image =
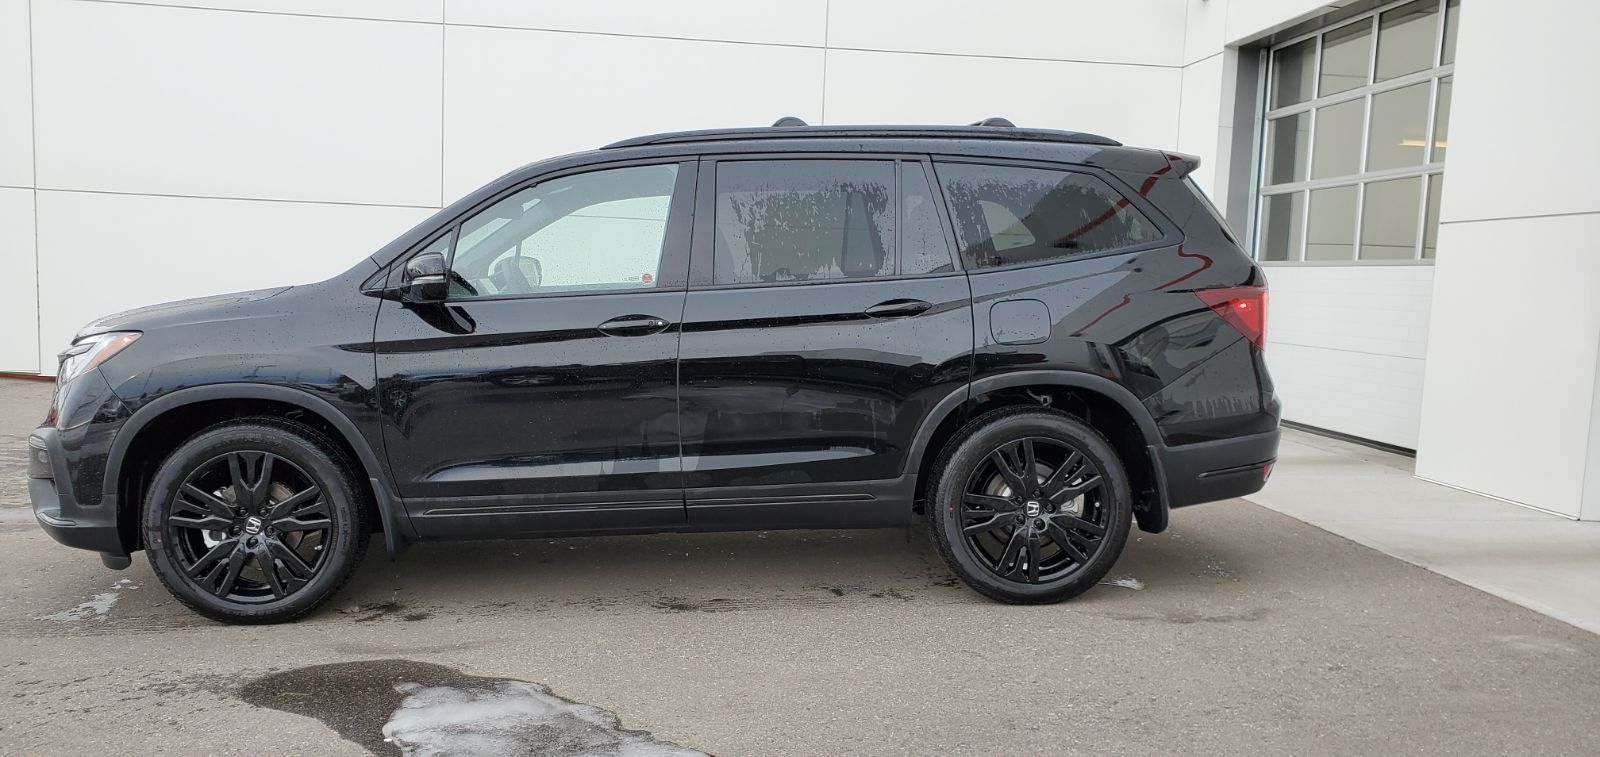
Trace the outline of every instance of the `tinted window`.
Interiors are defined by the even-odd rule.
[[[451,262],[451,299],[591,290],[596,291],[654,287],[658,277],[665,232],[677,171],[676,164],[612,169],[551,179],[519,192],[463,222]]]
[[[803,281],[880,276],[894,274],[894,163],[889,161],[799,160],[791,161],[733,161],[717,164],[713,277],[716,284]]]
[[[1162,234],[1116,190],[1093,175],[1058,170],[949,163],[936,166],[951,209],[964,261],[972,268],[1025,264],[1133,246],[1158,239]]]
[[[950,272],[954,270],[952,255],[936,209],[934,197],[923,164],[905,161],[901,166],[903,200],[901,220],[902,226],[901,273],[907,275]]]

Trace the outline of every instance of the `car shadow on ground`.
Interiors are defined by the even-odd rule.
[[[373,540],[365,560],[346,587],[331,601],[303,619],[301,623],[399,621],[535,612],[619,612],[708,613],[883,603],[991,603],[964,585],[942,562],[921,523],[908,529],[824,530],[645,535],[417,543],[391,563],[380,537]],[[1248,586],[1250,547],[1213,534],[1174,529],[1158,536],[1134,531],[1121,558],[1100,584],[1072,602],[1083,610],[1130,612],[1170,592],[1224,592]],[[41,580],[61,581],[54,590],[64,607],[80,600],[103,602],[107,586],[119,594],[114,608],[101,616],[86,612],[88,623],[63,623],[63,631],[116,632],[213,625],[170,600],[140,554],[129,571],[40,575]],[[50,622],[35,614],[33,624]]]

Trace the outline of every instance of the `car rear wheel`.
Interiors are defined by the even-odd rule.
[[[187,440],[162,463],[149,490],[142,514],[146,548],[153,570],[175,597],[200,614],[231,623],[272,623],[293,619],[315,608],[343,585],[364,553],[369,538],[350,464],[327,437],[304,425],[273,418],[251,418],[214,427]]]
[[[1034,407],[1001,409],[978,417],[957,433],[936,463],[927,514],[937,547],[955,572],[974,589],[997,600],[1015,603],[1043,603],[1065,600],[1093,587],[1112,567],[1124,547],[1131,525],[1131,492],[1124,469],[1112,446],[1097,431],[1070,415]]]

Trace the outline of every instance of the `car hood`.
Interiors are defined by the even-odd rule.
[[[250,304],[276,296],[294,287],[279,287],[181,300],[138,308],[102,317],[92,322],[79,331],[75,338],[111,331],[140,331],[167,326],[228,319],[247,315]]]

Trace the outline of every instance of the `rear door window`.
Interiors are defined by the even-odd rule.
[[[846,160],[721,161],[717,168],[713,278],[716,285],[813,281],[895,275],[895,163],[891,161]]]
[[[958,163],[937,163],[936,170],[950,207],[964,264],[972,269],[1025,265],[1138,246],[1159,240],[1163,233],[1116,189],[1093,174],[1065,170]]]
[[[933,192],[923,165],[919,162],[905,161],[900,163],[902,188],[900,274],[905,275],[948,273],[954,270],[952,255],[936,206]]]

